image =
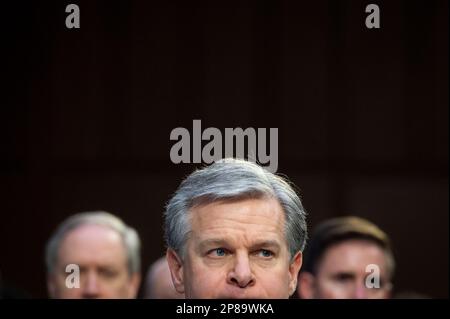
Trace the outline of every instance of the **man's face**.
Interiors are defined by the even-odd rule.
[[[54,273],[49,275],[48,280],[49,290],[51,297],[56,298],[135,298],[140,279],[138,274],[130,275],[128,271],[126,251],[121,238],[119,234],[110,228],[98,225],[81,225],[67,234],[60,244],[58,258]],[[80,288],[70,288],[66,287],[66,278],[71,274],[65,272],[67,264],[75,264],[79,266],[80,272]]]
[[[186,298],[287,298],[295,291],[297,275],[301,265],[301,252],[297,253],[291,262],[285,237],[284,226],[285,220],[282,208],[276,199],[249,199],[234,201],[221,201],[195,207],[190,212],[192,231],[186,244],[186,255],[184,261],[170,248],[167,255],[176,289],[180,292],[185,292]]]
[[[300,275],[300,297],[305,298],[346,299],[381,299],[389,297],[391,284],[390,284],[387,271],[386,254],[378,245],[369,241],[361,240],[348,240],[343,242],[330,246],[325,252],[320,261],[315,276],[305,273]],[[373,270],[366,272],[366,267],[371,264],[377,265],[380,271],[380,288],[370,288],[366,287],[366,277],[371,274]]]
[[[184,299],[184,295],[177,292],[174,287],[169,269],[166,258],[164,258],[157,261],[152,267],[147,277],[145,293],[144,297],[148,299]]]

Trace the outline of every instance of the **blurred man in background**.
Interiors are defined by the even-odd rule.
[[[47,283],[49,295],[53,298],[135,298],[140,284],[140,240],[136,231],[125,224],[121,219],[107,212],[87,212],[74,215],[65,220],[57,229],[48,242],[46,248]],[[75,270],[72,274],[66,267],[74,264],[79,270],[79,287],[72,287],[67,280],[69,276],[77,275]]]
[[[364,219],[356,217],[343,217],[328,220],[318,225],[311,238],[305,253],[303,267],[299,277],[298,297],[306,299],[314,298],[335,299],[363,299],[367,298],[382,299],[390,297],[392,287],[391,283],[394,271],[395,263],[388,236],[374,224]],[[372,276],[374,281],[368,280],[368,276]]]
[[[184,298],[184,294],[177,292],[173,284],[169,267],[165,255],[154,262],[149,268],[146,277],[144,288],[143,297],[147,299],[180,299]]]

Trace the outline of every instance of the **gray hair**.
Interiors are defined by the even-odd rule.
[[[277,199],[283,209],[285,216],[285,237],[291,258],[299,251],[303,251],[307,237],[306,213],[299,197],[288,180],[272,173],[254,163],[243,160],[229,158],[220,160],[207,167],[195,171],[184,180],[166,206],[165,217],[165,237],[167,246],[173,249],[181,256],[185,256],[185,244],[191,229],[188,213],[191,208],[196,205],[209,203],[220,200],[226,200],[240,198],[252,198],[269,197]]]
[[[138,233],[132,228],[128,226],[119,218],[107,212],[101,211],[96,211],[92,212],[85,212],[76,214],[71,216],[61,223],[47,243],[45,253],[45,259],[48,273],[53,273],[58,256],[60,244],[67,234],[69,232],[82,225],[91,224],[105,226],[110,228],[118,233],[122,238],[127,254],[128,269],[130,274],[136,273],[140,272],[140,241]]]

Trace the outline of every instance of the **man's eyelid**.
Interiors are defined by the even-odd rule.
[[[209,255],[218,251],[219,250],[223,250],[225,254],[229,254],[229,250],[223,247],[218,247],[214,248],[208,249],[207,254]]]
[[[258,253],[267,252],[271,255],[269,256],[264,256],[267,257],[271,257],[275,256],[275,252],[270,249],[262,248],[260,249],[259,249],[255,252]]]

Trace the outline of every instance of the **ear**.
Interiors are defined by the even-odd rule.
[[[297,282],[298,274],[300,270],[302,263],[302,252],[298,251],[292,260],[290,265],[289,266],[289,296],[291,296],[295,291],[297,286]]]
[[[185,292],[184,285],[183,268],[183,264],[182,260],[174,250],[170,248],[168,248],[166,253],[166,257],[171,274],[172,280],[175,288],[178,293],[183,293]]]
[[[311,273],[304,271],[299,274],[299,284],[297,294],[298,292],[298,297],[302,299],[310,299],[314,298],[314,282],[315,278],[314,277]]]
[[[133,299],[137,297],[138,291],[141,281],[141,277],[140,273],[137,272],[130,275],[130,280],[128,290],[128,298]]]

